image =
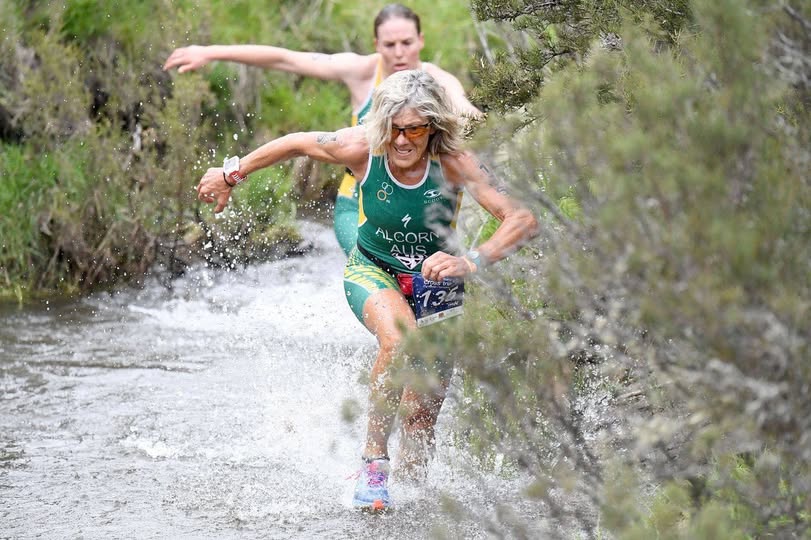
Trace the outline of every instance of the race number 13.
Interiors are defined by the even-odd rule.
[[[464,280],[457,278],[446,278],[440,282],[425,280],[421,274],[415,274],[413,280],[413,297],[415,302],[417,323],[418,327],[426,326],[463,313],[464,287]]]

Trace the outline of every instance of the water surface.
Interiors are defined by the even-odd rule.
[[[353,512],[350,502],[365,429],[363,419],[367,390],[362,380],[375,354],[375,341],[354,317],[344,299],[341,280],[343,256],[328,228],[304,223],[302,231],[315,248],[305,256],[228,272],[198,267],[176,282],[172,291],[151,283],[143,289],[101,294],[69,304],[46,303],[26,309],[4,308],[0,330],[0,538],[490,538],[505,532],[488,523],[502,504],[540,526],[542,519],[519,496],[526,483],[516,476],[481,471],[449,430],[460,384],[455,380],[439,422],[437,454],[424,486],[390,486],[398,511],[380,517]],[[345,403],[358,403],[362,415],[348,422],[341,413]],[[462,503],[454,518],[444,511],[442,501],[449,498]]]

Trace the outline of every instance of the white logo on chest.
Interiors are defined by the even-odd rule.
[[[412,218],[410,215],[411,214],[406,214],[401,220],[402,224],[403,223],[405,228],[407,228],[409,223],[410,222]]]
[[[426,257],[423,255],[417,255],[415,254],[411,255],[401,254],[395,256],[407,269],[412,270],[416,268],[423,260]]]

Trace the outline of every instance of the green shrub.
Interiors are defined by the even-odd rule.
[[[53,156],[39,155],[30,146],[9,145],[0,143],[0,184],[0,215],[5,216],[0,222],[0,243],[2,247],[0,259],[2,285],[0,290],[6,291],[3,296],[12,295],[13,287],[21,287],[31,291],[37,284],[38,268],[42,268],[45,263],[46,254],[42,245],[42,235],[48,233],[47,224],[39,222],[42,210],[46,207],[49,194],[56,183],[59,168]]]
[[[86,290],[128,279],[138,279],[154,260],[175,274],[197,256],[210,256],[200,248],[205,234],[226,245],[237,233],[250,241],[215,251],[229,253],[222,264],[236,264],[270,252],[268,242],[295,243],[295,199],[303,192],[295,176],[301,169],[291,166],[253,176],[256,185],[238,189],[228,218],[220,221],[196,202],[192,188],[208,166],[220,164],[225,155],[244,154],[269,139],[290,131],[335,129],[349,123],[348,93],[342,85],[220,62],[193,74],[164,73],[160,66],[174,47],[194,43],[265,43],[303,50],[335,52],[351,49],[363,53],[373,51],[371,18],[381,5],[371,2],[348,3],[283,1],[264,5],[248,2],[172,2],[152,0],[123,5],[111,0],[32,3],[15,0],[0,4],[0,22],[5,32],[0,48],[0,136],[6,138],[3,148],[20,147],[4,159],[12,163],[24,155],[48,156],[57,169],[41,188],[41,202],[20,201],[21,192],[9,190],[7,205],[24,205],[28,216],[41,216],[45,224],[27,223],[25,231],[15,231],[4,255],[5,296],[20,296],[19,290]],[[428,38],[425,59],[438,61],[462,77],[472,45],[470,19],[465,3],[457,0],[439,7],[423,1],[412,6],[426,14],[441,10],[423,21]],[[306,196],[326,199],[318,205],[327,207],[342,172],[333,166],[312,168]]]
[[[809,79],[800,57],[809,55],[807,8],[768,9],[760,2],[692,1],[680,33],[664,33],[660,18],[639,17],[631,9],[623,24],[602,29],[619,32],[615,44],[598,32],[583,31],[587,46],[572,51],[570,63],[547,67],[535,94],[521,97],[513,114],[490,117],[480,143],[489,159],[506,172],[512,191],[542,218],[542,232],[535,244],[483,276],[489,299],[511,324],[498,324],[473,316],[447,329],[453,346],[435,354],[454,354],[468,386],[490,416],[463,413],[460,432],[483,448],[489,443],[530,477],[535,495],[547,488],[544,504],[563,531],[603,532],[621,538],[803,537],[809,530],[809,399],[811,325],[807,325],[811,278],[808,270],[811,191],[808,181]],[[527,41],[552,18],[591,13],[607,7],[573,0],[568,11],[533,4],[516,24],[527,30]],[[519,4],[498,1],[487,5],[511,9]],[[617,460],[622,464],[616,476],[608,465]],[[587,26],[600,18],[582,18]]]

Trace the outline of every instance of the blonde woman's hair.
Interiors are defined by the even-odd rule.
[[[462,117],[451,108],[444,90],[429,73],[421,70],[407,70],[394,73],[388,77],[374,90],[372,107],[364,121],[368,141],[374,155],[383,154],[391,140],[392,118],[404,109],[410,108],[428,120],[436,131],[431,135],[427,150],[432,155],[443,153],[453,153],[460,150],[462,142]]]

